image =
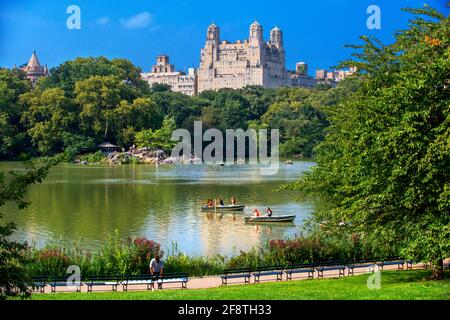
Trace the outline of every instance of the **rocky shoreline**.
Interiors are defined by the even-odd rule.
[[[100,163],[112,165],[131,164],[141,164],[160,165],[183,164],[191,164],[196,163],[198,159],[194,158],[190,158],[184,157],[177,158],[168,156],[163,150],[151,150],[147,148],[143,148],[135,149],[131,148],[129,151],[123,152],[118,151],[105,154],[105,158],[101,161],[95,163]],[[86,165],[91,163],[87,161],[81,161],[79,160],[74,163]]]

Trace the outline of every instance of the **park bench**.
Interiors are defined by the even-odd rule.
[[[49,279],[49,277],[47,276],[34,276],[36,277],[32,277],[32,281],[31,285],[32,291],[37,291],[41,293],[44,293],[45,288]]]
[[[257,268],[257,270],[252,272],[252,274],[254,278],[254,283],[260,283],[260,277],[263,276],[276,276],[277,281],[282,281],[283,269],[283,267],[279,266],[269,266],[267,267],[261,267]]]
[[[51,292],[54,293],[56,292],[56,288],[58,287],[67,288],[71,288],[76,287],[76,292],[81,292],[81,286],[83,285],[82,282],[74,282],[72,283],[68,282],[68,278],[69,277],[66,276],[62,277],[51,277],[49,281],[48,280],[48,284],[51,288]]]
[[[117,291],[117,286],[121,283],[122,277],[123,276],[90,276],[86,279],[85,283],[87,286],[87,292],[93,292],[93,286],[111,286],[112,290],[113,291]]]
[[[181,283],[181,289],[187,289],[188,275],[187,273],[172,273],[168,274],[164,274],[163,276],[158,276],[156,280],[155,280],[158,285],[158,289],[163,289],[163,284],[166,284]]]
[[[251,272],[253,271],[252,269],[248,268],[243,268],[239,269],[225,269],[224,271],[224,275],[221,276],[222,281],[222,285],[227,285],[229,279],[244,278],[245,284],[250,283]]]
[[[315,267],[318,265],[314,264],[292,264],[287,267],[284,272],[286,273],[286,280],[292,280],[292,275],[295,274],[307,273],[308,280],[309,279],[313,279],[314,277],[314,273]]]
[[[158,275],[145,274],[143,275],[130,275],[126,276],[124,280],[122,281],[123,291],[128,291],[128,286],[133,285],[146,285],[147,290],[151,290],[152,286],[156,283],[158,285],[158,289],[163,289],[163,284],[176,283],[181,283],[181,289],[187,289],[188,273],[172,273],[170,274],[166,274],[162,276]]]
[[[323,278],[323,272],[326,271],[338,271],[339,273],[338,272],[339,277],[342,276],[340,275],[345,276],[345,269],[346,269],[348,265],[348,261],[346,260],[334,260],[336,261],[319,262],[318,266],[315,267],[316,272],[317,270],[318,278]]]
[[[128,291],[128,286],[137,285],[144,285],[144,283],[147,287],[147,291],[151,289],[151,286],[154,282],[155,276],[154,276],[150,274],[146,274],[142,275],[127,275],[121,283],[123,287],[123,291]]]
[[[384,266],[393,265],[397,265],[397,269],[399,270],[403,270],[404,268],[405,261],[403,258],[395,257],[390,257],[377,262],[377,264],[381,269],[382,271],[384,268]],[[409,267],[409,262],[407,265],[407,270]],[[412,261],[411,263],[411,269],[412,267]]]
[[[376,265],[376,261],[372,259],[360,259],[358,260],[352,260],[352,262],[347,265],[348,271],[348,275],[354,275],[355,268],[356,269],[364,268],[368,270]]]

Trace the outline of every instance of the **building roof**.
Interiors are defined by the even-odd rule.
[[[28,63],[27,66],[28,69],[40,69],[41,67],[41,65],[36,54],[36,51],[33,51],[31,58],[30,58]]]
[[[118,146],[113,144],[109,142],[105,142],[103,143],[99,145],[98,144],[98,148],[118,148]]]

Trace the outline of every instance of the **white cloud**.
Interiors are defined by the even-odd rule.
[[[99,25],[105,25],[109,23],[110,22],[110,18],[108,17],[101,17],[97,19],[96,22]]]
[[[153,15],[148,12],[143,12],[136,15],[126,19],[122,19],[121,22],[124,27],[128,29],[143,28],[150,26],[153,20]]]

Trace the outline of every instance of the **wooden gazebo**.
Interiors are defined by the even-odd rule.
[[[99,145],[98,144],[98,148],[103,152],[101,153],[107,154],[121,150],[120,149],[118,146],[113,144],[109,142],[105,142]]]

